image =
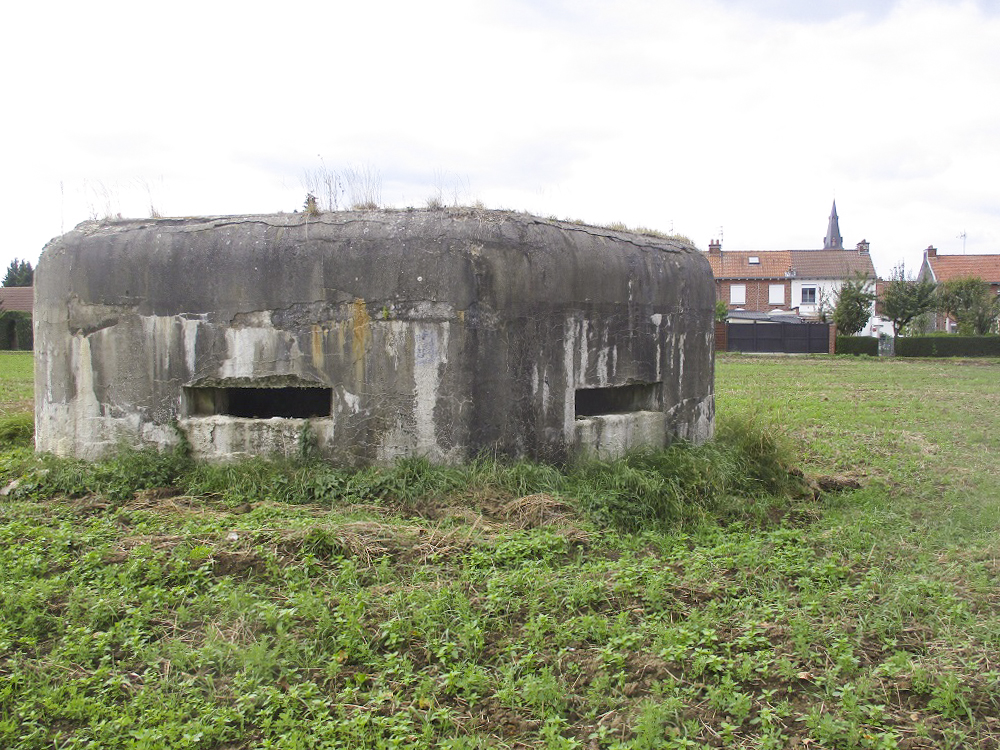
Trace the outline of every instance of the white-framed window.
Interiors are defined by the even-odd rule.
[[[785,286],[782,284],[769,284],[769,304],[774,305],[785,305]]]
[[[730,304],[742,305],[746,304],[746,286],[743,284],[731,284],[730,289]]]
[[[817,304],[817,290],[816,286],[803,286],[801,290],[801,305],[813,305]]]
[[[748,261],[749,264],[754,265],[758,265],[760,264],[760,260],[759,256],[749,256]]]

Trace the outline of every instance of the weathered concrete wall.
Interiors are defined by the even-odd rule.
[[[96,459],[121,442],[167,446],[178,440],[175,424],[185,431],[198,455],[216,458],[293,450],[307,421],[324,454],[343,464],[381,462],[423,454],[436,461],[460,461],[484,450],[558,460],[582,451],[611,456],[636,445],[663,445],[673,437],[702,441],[713,433],[713,319],[715,295],[710,268],[700,253],[669,241],[505,212],[459,209],[440,211],[386,211],[148,220],[84,224],[46,246],[35,275],[36,441],[39,450]],[[274,411],[241,413],[258,407],[262,392]]]

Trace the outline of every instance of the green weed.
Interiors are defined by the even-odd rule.
[[[348,472],[317,461],[307,446],[297,458],[208,466],[191,461],[183,449],[164,454],[126,450],[98,465],[33,455],[25,439],[0,446],[0,474],[9,490],[0,500],[0,746],[16,748],[301,747],[767,747],[894,748],[998,746],[1000,636],[996,604],[999,417],[983,406],[1000,400],[1000,363],[885,362],[815,358],[721,357],[717,367],[717,440],[565,467],[482,458],[464,466],[438,467],[421,460]],[[846,474],[865,485],[859,490],[813,493],[810,477]]]
[[[715,441],[699,446],[680,442],[663,451],[635,452],[620,460],[609,462],[587,462],[573,466],[565,492],[576,497],[581,506],[598,522],[629,531],[702,521],[712,514],[728,511],[733,516],[748,515],[759,499],[785,494],[795,483],[790,474],[790,454],[772,428],[753,420],[729,420],[722,422]],[[730,501],[738,496],[744,514]]]
[[[0,417],[0,446],[7,447],[34,447],[34,420],[32,415],[27,413],[17,413]]]

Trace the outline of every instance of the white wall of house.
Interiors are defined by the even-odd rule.
[[[843,280],[835,279],[802,279],[794,278],[791,285],[792,294],[791,307],[799,307],[799,314],[806,316],[819,316],[820,308],[824,303],[830,312],[833,308]],[[809,303],[810,296],[807,291],[806,297],[807,301],[803,302],[803,289],[813,291],[812,297],[815,301]]]
[[[796,279],[792,279],[791,290],[792,297],[791,304],[792,308],[798,307],[800,316],[819,316],[821,306],[825,304],[828,314],[832,315],[833,309],[843,283],[842,279]],[[892,324],[875,315],[873,304],[871,316],[866,326],[859,335],[877,336],[881,333],[892,333]],[[809,290],[813,290],[814,303],[803,303],[803,290],[806,290],[806,300],[810,298]],[[874,291],[875,281],[871,280],[870,290]]]

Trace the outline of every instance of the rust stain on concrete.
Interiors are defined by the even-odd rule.
[[[324,329],[319,325],[314,324],[311,329],[311,348],[312,362],[314,367],[319,370],[323,370],[325,367],[324,342]]]
[[[364,366],[367,347],[370,336],[370,327],[371,319],[367,311],[365,300],[357,297],[352,304],[352,358],[355,371],[356,383],[364,383]]]

